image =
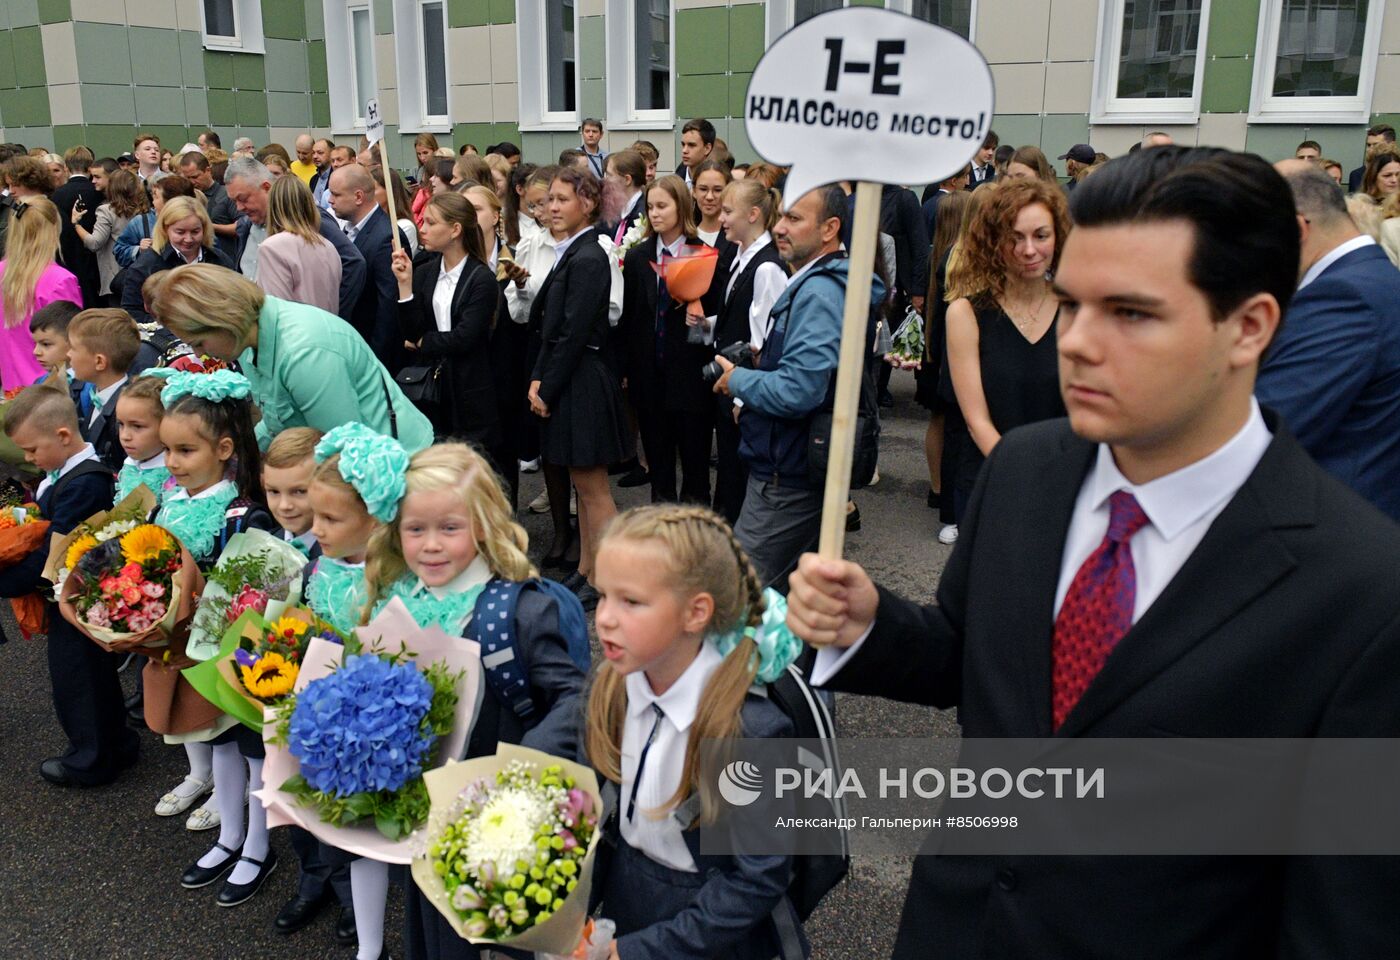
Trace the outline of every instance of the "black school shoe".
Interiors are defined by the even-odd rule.
[[[341,906],[339,916],[335,928],[335,939],[341,946],[355,946],[358,940],[356,922],[353,908]]]
[[[258,871],[253,880],[242,884],[236,884],[226,881],[216,900],[218,907],[235,907],[247,901],[257,894],[263,884],[278,865],[277,853],[271,849],[261,862],[242,855],[237,859],[258,865]]]
[[[287,901],[274,920],[274,930],[280,934],[289,935],[305,927],[317,917],[329,899],[328,893],[323,890],[319,896],[312,898],[303,898],[299,893]]]
[[[209,867],[201,867],[197,861],[184,872],[181,878],[181,886],[187,889],[199,889],[213,883],[233,867],[241,856],[241,847],[231,850],[216,841],[215,846],[227,853],[228,857],[215,866]]]

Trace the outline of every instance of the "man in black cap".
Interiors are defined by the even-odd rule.
[[[117,163],[121,169],[133,172],[140,166],[134,154],[127,152],[120,155],[117,159]]]
[[[1097,154],[1092,146],[1083,143],[1072,146],[1065,155],[1061,155],[1058,159],[1066,161],[1066,175],[1070,178],[1065,190],[1073,190],[1080,178],[1081,171],[1095,163]]]

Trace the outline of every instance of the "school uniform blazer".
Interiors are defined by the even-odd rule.
[[[750,958],[754,960],[805,955],[807,946],[794,907],[785,899],[794,869],[790,855],[718,855],[701,853],[701,829],[692,825],[699,811],[698,796],[694,795],[671,815],[689,825],[681,834],[700,874],[708,879],[697,891],[694,902],[668,920],[623,936],[617,942],[622,959],[664,957],[668,960],[708,960],[713,957]],[[793,737],[792,720],[765,696],[751,691],[741,709],[742,736],[757,739]],[[613,846],[622,841],[617,818],[618,785],[605,782],[605,843]],[[783,928],[798,940],[784,953],[772,920],[776,910],[784,919]],[[599,869],[609,869],[611,856],[605,847]],[[592,888],[600,893],[608,884],[601,876]]]
[[[1392,737],[1400,735],[1400,573],[1400,534],[1387,518],[1320,469],[1272,412],[1264,411],[1273,439],[1255,469],[1160,596],[1119,643],[1055,737]],[[1379,957],[1393,955],[1400,921],[1389,900],[1400,885],[1400,865],[1395,857],[942,857],[933,836],[914,866],[894,957],[1086,958]],[[1076,437],[1063,419],[1029,425],[1006,434],[980,471],[952,557],[941,576],[936,605],[920,606],[882,589],[874,632],[828,686],[943,708],[956,707],[967,738],[1051,737],[1051,645],[1055,598],[1066,534],[1077,495],[1096,456],[1096,445]]]
[[[500,441],[499,409],[494,387],[490,342],[501,290],[488,266],[470,255],[465,259],[453,296],[450,312],[451,327],[446,333],[438,331],[432,301],[441,268],[441,257],[436,255],[413,271],[413,299],[398,304],[401,339],[422,344],[418,351],[409,353],[410,365],[429,364],[442,360],[449,387],[450,422],[444,425],[454,434],[489,447]]]
[[[517,649],[524,660],[535,712],[528,725],[522,721],[510,705],[499,699],[483,677],[484,698],[461,760],[494,754],[498,743],[520,744],[561,758],[579,755],[584,703],[585,674],[569,656],[567,642],[560,631],[557,602],[534,588],[520,591],[515,618]]]
[[[531,329],[539,331],[540,347],[529,379],[540,382],[539,396],[552,411],[565,391],[587,350],[602,351],[607,341],[611,278],[608,256],[597,241],[598,231],[592,229],[573,241],[546,277],[532,303],[529,322]]]
[[[117,403],[126,386],[124,383],[106,402],[97,416],[90,424],[82,420],[84,436],[93,446],[98,458],[113,472],[119,471],[125,459],[125,452],[120,445],[118,423],[116,413]]]
[[[700,374],[701,369],[714,358],[714,348],[687,342],[688,328],[685,319],[685,305],[672,302],[666,312],[661,366],[656,363],[656,319],[658,308],[658,277],[653,267],[657,260],[656,237],[645,238],[627,252],[624,265],[624,308],[619,327],[629,394],[638,409],[699,412],[713,407],[713,393]],[[687,237],[683,243],[688,246],[703,245],[699,238]]]

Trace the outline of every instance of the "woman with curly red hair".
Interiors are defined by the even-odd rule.
[[[960,514],[982,462],[1005,432],[1017,426],[1066,415],[1058,381],[1058,360],[1053,326],[1059,307],[1049,282],[1071,224],[1063,191],[1034,179],[1016,179],[991,185],[968,230],[957,266],[948,279],[946,327],[948,362],[956,398],[975,448],[961,458],[954,482],[955,513]]]

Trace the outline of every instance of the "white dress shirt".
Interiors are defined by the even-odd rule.
[[[365,226],[367,222],[373,215],[378,208],[372,206],[366,215],[357,223],[346,225],[345,232],[348,238],[353,241],[357,235]]]
[[[770,311],[773,305],[786,288],[789,281],[786,272],[775,263],[764,263],[755,270],[753,296],[749,310],[749,322],[752,347],[756,350],[761,349],[768,332]],[[756,254],[772,243],[771,233],[765,231],[748,246],[740,251],[733,264],[724,297],[727,301],[740,274],[745,270]]]
[[[112,396],[126,384],[128,378],[124,376],[117,381],[103,389],[95,391],[92,410],[90,415],[89,426],[94,423]]]
[[[1320,258],[1306,271],[1296,289],[1300,291],[1320,276],[1325,270],[1342,257],[1354,251],[1371,245],[1375,245],[1375,241],[1368,235],[1364,234],[1344,242]]]
[[[711,643],[702,643],[696,659],[662,696],[655,695],[643,670],[628,675],[625,680],[628,701],[621,745],[621,772],[619,822],[623,839],[655,862],[679,871],[695,872],[697,868],[671,810],[659,810],[676,792],[681,783],[689,733],[707,682],[724,660]],[[657,729],[639,782],[636,777],[640,756],[654,725]],[[638,783],[635,814],[629,821],[627,812],[634,782]],[[658,722],[651,704],[659,706],[666,716]]]
[[[250,281],[256,282],[257,278],[258,256],[258,249],[261,243],[267,239],[267,230],[265,225],[253,223],[250,227],[239,268],[243,276]]]
[[[1273,438],[1254,399],[1246,425],[1226,443],[1205,458],[1147,483],[1135,486],[1122,475],[1107,444],[1099,444],[1095,465],[1081,485],[1068,527],[1054,603],[1056,617],[1077,571],[1105,538],[1110,518],[1109,496],[1120,489],[1133,495],[1149,520],[1129,541],[1137,583],[1132,623],[1136,623],[1181,569],[1218,517],[1255,469]],[[823,648],[817,653],[812,676],[813,685],[825,684],[845,665],[869,636],[869,631],[847,650]]]
[[[696,236],[709,246],[714,247],[722,231],[721,230],[709,231],[702,230],[697,228]]]
[[[93,447],[90,443],[87,443],[63,464],[55,478],[45,477],[40,483],[35,493],[35,500],[40,500],[56,480],[61,478],[84,461],[98,459]]]
[[[456,266],[449,270],[442,265],[432,295],[432,307],[436,326],[439,332],[445,333],[451,330],[451,310],[456,288],[463,272],[467,257],[463,256]]]

